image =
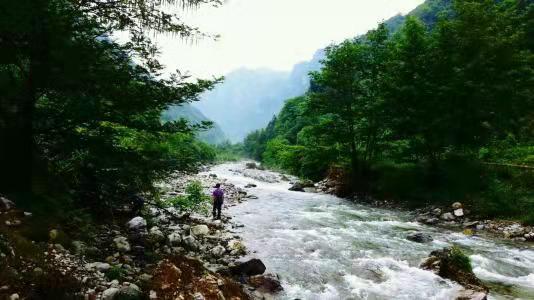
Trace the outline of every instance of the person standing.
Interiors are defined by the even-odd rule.
[[[213,219],[221,219],[221,213],[222,207],[224,200],[224,192],[221,188],[221,185],[222,184],[218,183],[215,185],[215,189],[212,194],[213,202],[213,210],[212,215],[213,213]]]

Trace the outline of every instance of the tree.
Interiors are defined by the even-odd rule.
[[[84,182],[97,182],[103,171],[121,170],[119,178],[109,175],[109,185],[120,190],[145,189],[155,175],[173,165],[164,144],[173,134],[187,135],[193,130],[187,124],[179,122],[160,124],[160,112],[168,106],[194,100],[199,93],[212,87],[215,82],[202,80],[191,83],[178,73],[162,79],[159,72],[163,68],[156,60],[157,50],[146,36],[151,31],[162,32],[190,36],[198,31],[179,23],[174,16],[161,11],[162,1],[110,1],[23,0],[19,1],[2,1],[0,9],[9,13],[0,21],[1,59],[0,74],[2,91],[0,133],[1,145],[0,160],[5,176],[0,182],[2,192],[32,190],[32,180],[66,173],[73,175],[67,181],[78,188]],[[120,46],[108,38],[117,30],[129,30],[133,41]],[[186,1],[182,4],[195,5],[212,1]],[[128,141],[137,141],[140,145],[134,145]],[[139,162],[147,163],[143,168]]]

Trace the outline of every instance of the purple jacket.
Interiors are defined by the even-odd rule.
[[[212,194],[215,200],[222,201],[223,201],[224,197],[224,193],[222,189],[220,188],[218,188],[214,190]]]

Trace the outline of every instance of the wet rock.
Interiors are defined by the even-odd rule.
[[[247,162],[245,165],[246,168],[249,169],[257,169],[258,167],[258,165],[256,163],[252,162]]]
[[[469,289],[463,289],[457,294],[456,299],[457,300],[487,300],[487,297],[488,293],[483,291],[477,291]]]
[[[414,242],[421,243],[427,243],[433,241],[433,239],[430,235],[418,232],[417,233],[413,233],[407,236],[407,239]]]
[[[422,269],[429,270],[433,272],[440,277],[452,280],[457,282],[464,287],[466,291],[462,292],[463,296],[472,295],[478,298],[460,298],[460,294],[458,299],[486,299],[488,293],[488,289],[475,275],[472,270],[468,257],[463,254],[459,249],[454,247],[441,250],[432,251],[430,257],[423,262],[421,266]]]
[[[461,208],[457,208],[459,209],[455,209],[453,213],[455,215],[453,216],[459,217],[463,217],[464,215],[464,210]]]
[[[250,183],[246,185],[245,188],[253,188],[257,187],[257,185],[252,183]]]
[[[265,275],[261,275],[253,276],[248,279],[248,284],[263,293],[267,293],[272,294],[279,292],[283,290],[283,288],[279,280],[276,276],[269,274]]]
[[[191,234],[195,236],[203,236],[209,234],[209,229],[207,225],[198,225],[191,227]]]
[[[451,221],[455,219],[455,217],[452,213],[448,212],[443,214],[439,217],[443,220],[447,221]]]
[[[478,226],[480,222],[478,221],[474,221],[470,222],[467,222],[463,223],[463,227],[466,228],[477,228],[477,226]]]
[[[266,269],[266,268],[262,261],[258,259],[252,259],[248,261],[241,263],[229,268],[230,273],[237,276],[242,275],[251,276],[260,275],[264,273]]]
[[[305,192],[304,191],[304,186],[299,182],[297,182],[293,184],[289,189],[291,191]]]
[[[117,250],[121,252],[129,252],[131,249],[131,247],[129,243],[127,238],[122,236],[119,236],[113,239],[114,245]]]
[[[19,300],[20,298],[20,296],[16,293],[12,294],[9,298],[9,300]]]

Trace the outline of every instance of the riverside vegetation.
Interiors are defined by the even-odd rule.
[[[456,0],[452,1],[428,1],[398,25],[384,24],[362,36],[327,48],[322,70],[311,73],[311,87],[305,95],[287,100],[282,110],[265,128],[252,133],[244,141],[244,152],[270,167],[281,169],[305,178],[318,180],[328,176],[336,178],[344,185],[338,191],[340,195],[357,194],[361,200],[369,196],[415,207],[434,205],[449,207],[450,203],[460,201],[481,218],[499,218],[520,220],[526,224],[534,224],[534,122],[534,38],[533,23],[534,5],[529,1]]]

